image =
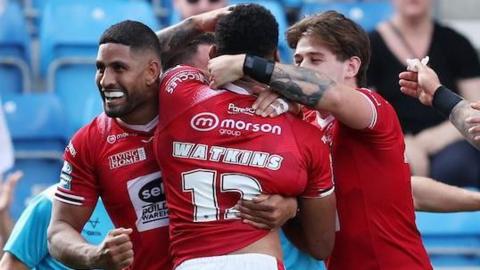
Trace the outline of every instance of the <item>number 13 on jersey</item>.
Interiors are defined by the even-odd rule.
[[[259,181],[252,177],[244,174],[234,173],[223,173],[218,175],[217,171],[204,169],[198,169],[182,173],[182,184],[183,192],[192,193],[192,203],[194,207],[193,222],[203,222],[216,221],[221,219],[220,215],[221,209],[225,209],[222,219],[236,219],[238,210],[234,209],[234,205],[219,205],[219,200],[220,196],[228,196],[231,192],[240,194],[240,199],[250,200],[261,193],[262,189]],[[219,190],[217,190],[217,181],[220,181]]]

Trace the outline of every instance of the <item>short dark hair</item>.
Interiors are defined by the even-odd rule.
[[[177,65],[182,64],[190,64],[190,59],[194,56],[198,49],[199,45],[213,45],[215,42],[215,38],[213,33],[203,33],[188,43],[186,47],[177,52],[170,56],[164,57],[166,58],[163,62],[163,70],[167,70]]]
[[[257,4],[242,4],[234,7],[231,13],[219,19],[215,29],[215,41],[218,55],[229,54],[236,54],[247,53],[266,58],[273,58],[277,49],[278,39],[278,24],[271,12],[262,6]]]
[[[154,31],[144,24],[140,22],[130,20],[126,20],[119,23],[113,25],[104,31],[99,41],[99,45],[110,43],[115,43],[125,45],[129,47],[134,50],[150,50],[156,53],[156,54],[160,59],[160,44],[158,39]]]
[[[309,36],[317,39],[336,55],[337,59],[344,61],[351,57],[356,56],[360,58],[361,64],[356,79],[358,86],[366,86],[366,75],[371,55],[369,38],[363,28],[350,19],[346,17],[342,14],[335,11],[327,11],[325,12],[309,16],[296,23],[288,29],[286,34],[288,43],[291,48],[296,48],[297,44],[301,37],[305,36]]]

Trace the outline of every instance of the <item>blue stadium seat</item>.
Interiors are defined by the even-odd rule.
[[[38,94],[10,95],[4,98],[3,106],[5,113],[6,121],[10,131],[15,151],[15,165],[12,170],[21,169],[24,173],[24,178],[19,182],[19,186],[16,190],[14,203],[12,205],[12,212],[14,217],[17,218],[25,206],[25,202],[38,191],[54,183],[58,182],[59,172],[62,166],[62,156],[66,143],[63,138],[65,123],[62,105],[58,97],[50,93],[40,93]]]
[[[480,212],[475,212],[471,213],[443,213],[439,214],[435,213],[417,213],[417,224],[422,236],[427,251],[435,268],[450,269],[459,269],[469,267],[480,269]]]
[[[291,8],[299,8],[303,6],[304,0],[279,0],[284,7]]]
[[[349,2],[343,3],[337,2],[325,3],[313,1],[314,2],[308,2],[304,4],[301,12],[303,16],[306,16],[329,10],[335,10],[343,14],[360,25],[367,31],[373,30],[378,23],[387,19],[393,14],[393,8],[390,1],[381,1],[357,2]]]
[[[0,80],[1,84],[0,91],[3,94],[20,93],[31,89],[31,82],[29,62],[30,62],[30,41],[25,20],[20,6],[17,2],[7,1],[0,5]]]
[[[156,31],[159,27],[151,6],[146,1],[128,1],[110,0],[94,1],[72,0],[49,0],[45,6],[40,31],[41,53],[41,63],[40,68],[41,74],[47,75],[47,87],[50,91],[54,91],[61,99],[65,106],[66,114],[69,120],[66,135],[68,137],[86,122],[82,113],[87,100],[94,97],[98,97],[98,90],[94,82],[95,74],[95,59],[98,47],[98,41],[103,31],[110,26],[123,20],[130,19],[141,21]],[[97,106],[96,111],[100,112],[103,107]]]

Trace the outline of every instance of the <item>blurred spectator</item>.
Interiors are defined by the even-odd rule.
[[[0,247],[2,247],[12,231],[13,223],[10,213],[10,208],[15,187],[18,181],[24,175],[19,170],[14,173],[8,175],[4,182],[2,178],[2,174],[0,174]]]
[[[15,186],[17,181],[21,178],[22,174],[21,172],[16,172],[8,176],[4,183],[3,178],[3,174],[13,166],[14,160],[13,148],[7,126],[4,118],[2,101],[0,96],[0,246],[3,246],[11,231],[12,227],[12,220],[10,214],[10,207]],[[2,1],[0,1],[0,10],[2,6]]]
[[[4,117],[2,101],[0,95],[0,176],[13,166],[14,160],[13,149],[7,125]],[[0,4],[1,6],[1,1]]]
[[[227,5],[227,0],[174,0],[174,6],[175,10],[179,13],[181,19],[184,19],[188,17],[212,10],[223,7]]]
[[[432,0],[392,0],[395,11],[393,17],[388,21],[381,23],[370,35],[372,51],[372,56],[368,74],[368,84],[379,91],[393,106],[396,110],[404,131],[408,157],[413,175],[428,176],[452,184],[467,186],[478,186],[480,178],[480,154],[462,138],[459,132],[432,109],[421,104],[414,99],[404,95],[399,91],[398,80],[398,74],[406,69],[406,58],[417,58],[421,59],[426,56],[430,57],[430,64],[438,73],[441,81],[450,89],[458,89],[459,93],[468,100],[480,100],[480,64],[474,49],[467,39],[450,28],[441,25],[432,18]]]
[[[48,252],[47,243],[47,229],[50,222],[53,195],[56,189],[56,184],[50,187],[32,199],[32,200],[22,214],[15,226],[9,239],[4,248],[4,254],[0,262],[0,270],[14,269],[19,270],[34,268],[40,270],[44,270],[70,269],[54,259]],[[96,207],[89,220],[85,225],[81,233],[89,243],[96,244],[100,243],[105,237],[108,231],[114,227],[108,216],[101,200],[99,200]]]

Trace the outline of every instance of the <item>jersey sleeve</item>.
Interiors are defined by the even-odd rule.
[[[91,126],[86,126],[77,132],[67,146],[64,153],[64,163],[60,175],[60,181],[55,194],[55,199],[65,203],[81,206],[88,206],[95,207],[99,194],[97,186],[97,180],[94,169],[95,163],[94,154],[95,150],[94,146],[95,138],[89,135],[89,133],[95,133]]]
[[[302,152],[306,155],[308,176],[307,185],[301,197],[308,198],[320,198],[328,196],[334,192],[334,185],[332,171],[332,161],[329,148],[322,140],[323,133],[313,126],[309,126],[309,129],[304,131],[304,132],[309,135],[302,139],[303,148]]]
[[[396,122],[398,122],[396,113],[392,106],[384,99],[378,94],[370,90],[366,89],[361,89],[359,90],[368,101],[373,115],[370,123],[368,127],[360,131],[365,133],[376,134],[384,134],[389,131],[393,129]]]
[[[30,268],[35,267],[48,254],[47,241],[47,229],[50,221],[52,205],[51,200],[42,194],[39,194],[33,199],[22,213],[15,225],[11,234],[3,250],[12,254],[19,260]]]
[[[182,65],[171,69],[165,72],[161,79],[159,95],[159,126],[165,126],[177,117],[197,103],[211,96],[216,94],[217,91],[211,90],[206,75],[200,70],[196,68]]]

